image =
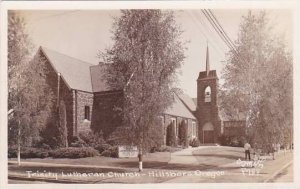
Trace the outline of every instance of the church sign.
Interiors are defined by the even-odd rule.
[[[138,150],[137,146],[118,146],[118,157],[120,158],[124,158],[137,157],[138,155]]]

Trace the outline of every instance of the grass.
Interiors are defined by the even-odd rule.
[[[239,147],[227,147],[222,146],[218,147],[209,147],[207,148],[194,151],[193,154],[196,158],[199,163],[203,163],[202,162],[209,165],[219,166],[225,164],[231,163],[239,159],[239,158],[242,159],[244,158],[244,149]]]
[[[50,158],[40,159],[36,158],[32,159],[22,159],[23,162],[33,162],[50,163],[78,165],[85,165],[106,166],[120,167],[129,168],[134,168],[138,167],[138,158],[115,158],[100,156],[96,156],[94,157],[83,158],[75,159],[62,158],[56,159]],[[158,152],[154,153],[150,153],[146,155],[143,157],[144,165],[145,168],[151,168],[163,166],[167,164],[170,160],[171,156],[170,152]],[[11,160],[16,161],[16,157],[9,160]]]
[[[222,167],[221,165],[232,163],[240,158],[244,159],[244,152],[243,148],[233,147],[212,147],[208,147],[194,151],[193,156],[198,160],[198,165],[188,164],[169,164],[172,155],[168,152],[161,152],[151,153],[143,157],[145,170],[144,173],[151,171],[188,171],[199,170],[203,171],[218,170],[222,170],[227,171],[225,175],[215,179],[203,177],[192,177],[190,182],[261,182],[277,170],[288,161],[292,158],[293,154],[288,152],[286,155],[281,154],[274,160],[264,162],[264,166],[259,175],[255,176],[243,176],[239,167]],[[99,172],[104,173],[112,171],[121,173],[125,171],[128,172],[137,171],[138,163],[138,158],[125,158],[121,159],[98,156],[97,157],[93,157],[77,159],[54,159],[50,158],[42,159],[31,159],[21,160],[24,162],[34,162],[51,163],[75,165],[89,165],[89,167],[58,165],[57,166],[51,165],[41,165],[23,164],[20,168],[15,164],[9,164],[8,169],[10,173],[26,174],[27,169],[34,172],[41,172],[45,171],[50,172],[71,172],[86,173]],[[105,178],[90,178],[84,179],[83,183],[153,183],[157,183],[169,180],[172,178],[164,177],[156,177],[142,176],[144,177],[132,178],[128,177],[120,178],[113,178],[109,179]],[[98,166],[113,166],[118,168],[109,168],[95,167]],[[180,180],[175,179],[174,182],[180,182]],[[128,169],[121,169],[123,168],[130,168]]]

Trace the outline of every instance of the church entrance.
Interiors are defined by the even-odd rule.
[[[205,123],[202,129],[202,143],[214,143],[214,128],[212,124],[213,123],[208,122],[206,123]]]

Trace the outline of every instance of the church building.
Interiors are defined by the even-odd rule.
[[[53,92],[56,96],[56,100],[59,107],[59,113],[63,116],[62,122],[68,132],[68,140],[70,141],[73,136],[78,136],[79,133],[91,130],[97,132],[102,131],[105,138],[109,136],[114,130],[122,124],[119,114],[116,114],[114,107],[122,105],[122,99],[123,91],[119,90],[110,91],[105,81],[104,72],[107,64],[100,63],[96,65],[91,64],[46,48],[41,46],[37,53],[46,60],[45,63],[48,71],[47,80]],[[217,96],[218,90],[218,79],[216,70],[210,70],[209,51],[207,46],[206,63],[206,70],[200,72],[197,81],[197,99],[193,99],[185,94],[178,94],[174,93],[174,102],[165,112],[161,117],[162,129],[162,133],[164,140],[163,145],[168,145],[168,132],[174,132],[179,145],[180,143],[180,134],[182,125],[187,128],[189,141],[196,138],[202,143],[216,143],[221,132],[221,121],[219,117],[218,100]]]

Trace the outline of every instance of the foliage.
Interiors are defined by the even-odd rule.
[[[124,95],[124,103],[122,107],[116,107],[116,111],[123,117],[122,130],[121,135],[128,144],[138,145],[140,149],[149,149],[153,144],[155,133],[152,129],[156,124],[156,120],[172,102],[172,89],[176,79],[175,71],[183,64],[184,56],[184,44],[179,40],[182,32],[175,22],[173,13],[169,11],[156,10],[152,9],[150,10],[122,10],[119,18],[115,20],[113,30],[113,37],[114,43],[112,47],[102,54],[105,62],[110,63],[106,74],[107,82],[111,89],[123,89]]]
[[[177,142],[175,132],[175,128],[173,124],[171,122],[167,127],[166,141],[168,146],[177,146]]]
[[[222,135],[219,137],[219,141],[221,145],[225,146],[242,147],[243,147],[246,141],[246,137],[244,136],[228,136]]]
[[[105,143],[105,140],[103,138],[103,134],[102,132],[98,133],[96,133],[93,131],[81,131],[79,134],[79,138],[84,142],[85,142],[87,146],[92,147],[94,147]]]
[[[150,151],[150,153],[159,152],[172,152],[170,153],[175,152],[183,149],[180,147],[174,147],[162,145],[163,146],[157,147],[153,147]]]
[[[87,147],[88,146],[86,142],[79,137],[75,136],[73,136],[71,142],[70,147]]]
[[[224,84],[221,91],[221,106],[226,112],[228,117],[236,117],[237,112],[243,112],[246,116],[246,121],[247,129],[252,140],[256,143],[261,144],[266,148],[270,148],[273,143],[280,143],[291,142],[293,105],[292,64],[292,57],[282,39],[273,34],[272,28],[268,27],[268,22],[267,15],[263,12],[257,15],[252,14],[249,10],[248,16],[244,17],[240,26],[240,30],[237,41],[235,42],[236,48],[236,52],[232,51],[228,52],[228,59],[223,74]]]
[[[113,147],[109,144],[101,143],[103,144],[99,144],[94,147],[101,155],[102,153],[103,152],[112,148]]]
[[[118,156],[118,147],[117,146],[113,146],[105,150],[101,153],[101,156],[110,157],[112,157],[117,158]]]
[[[45,59],[37,55],[31,61],[31,50],[33,45],[31,43],[29,37],[26,33],[26,23],[15,11],[9,11],[8,18],[8,109],[13,109],[14,113],[13,118],[9,120],[8,124],[9,126],[8,133],[9,145],[15,145],[18,137],[18,131],[20,128],[21,145],[23,146],[30,145],[39,139],[39,133],[45,126],[50,115],[51,109],[52,107],[53,95],[51,91],[47,90],[46,77],[46,71],[44,64]]]
[[[194,139],[190,140],[189,145],[193,147],[197,147],[200,146],[200,141],[196,138],[192,138]]]
[[[188,125],[183,121],[179,126],[179,144],[185,147],[188,147],[189,143],[188,138]]]
[[[66,148],[60,148],[49,152],[49,155],[54,158],[69,158],[73,159],[80,158],[89,157],[93,157],[99,155],[98,151],[90,147],[80,147],[82,148],[74,147],[70,147]]]
[[[21,158],[27,159],[28,158],[45,158],[49,156],[48,150],[36,148],[25,147],[21,149]],[[8,158],[16,158],[17,156],[17,147],[16,146],[8,148]]]

